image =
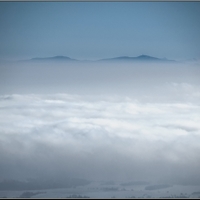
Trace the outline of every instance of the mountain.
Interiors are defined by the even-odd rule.
[[[78,60],[70,58],[71,57],[63,56],[55,56],[53,57],[38,57],[26,60],[20,60],[17,62],[28,62],[28,63],[32,62],[30,63],[35,62],[33,63],[37,62],[41,63],[42,61],[42,63],[51,62],[57,62],[55,63],[60,62],[73,62],[78,61]]]
[[[141,55],[137,57],[120,56],[122,57],[120,57],[110,58],[93,61],[85,60],[80,61],[82,60],[73,59],[69,57],[65,56],[56,56],[52,57],[38,58],[34,58],[27,60],[19,61],[22,62],[82,62],[86,63],[91,62],[176,62],[176,61],[165,59],[167,58],[162,58],[162,59],[146,55]]]
[[[137,57],[130,57],[126,56],[111,58],[98,60],[101,61],[122,61],[126,62],[124,61],[133,62],[176,62],[173,60],[169,60],[165,58],[162,58],[162,59],[146,55],[141,55]]]
[[[78,61],[78,60],[70,58],[71,57],[63,56],[55,56],[53,57],[38,58],[32,58],[31,61]]]

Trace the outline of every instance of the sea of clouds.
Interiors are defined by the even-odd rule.
[[[137,180],[160,181],[166,181],[180,183],[188,183],[197,184],[200,180],[199,172],[200,162],[200,147],[199,143],[200,139],[200,105],[196,103],[142,103],[137,100],[126,97],[109,97],[83,96],[64,94],[42,95],[33,94],[25,95],[14,94],[12,95],[1,95],[0,100],[0,131],[1,135],[0,140],[0,154],[1,178],[19,178],[31,177],[58,175],[62,175],[92,179]],[[200,94],[196,91],[192,94],[200,99]],[[176,90],[177,85],[173,84]]]
[[[145,95],[137,96],[126,95],[90,94],[51,93],[47,94],[35,93],[27,93],[0,94],[0,180],[7,179],[13,179],[24,180],[28,178],[56,177],[70,177],[83,178],[91,180],[116,180],[120,181],[137,180],[175,184],[200,184],[200,176],[199,172],[200,164],[200,85],[186,82],[165,82],[161,85],[154,85],[153,90]]]

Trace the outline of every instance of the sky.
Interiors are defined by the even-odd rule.
[[[47,57],[59,55],[67,56],[77,59],[87,59],[91,60],[121,56],[137,56],[145,54],[161,58],[165,57],[171,59],[183,60],[187,59],[200,58],[200,28],[199,24],[200,14],[200,2],[0,2],[0,59],[24,59],[36,57]]]

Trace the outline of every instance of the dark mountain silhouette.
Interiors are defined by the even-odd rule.
[[[38,58],[32,58],[31,61],[78,61],[78,60],[70,58],[71,57],[63,56],[55,56],[53,57]]]
[[[98,60],[101,61],[113,61],[118,62],[116,61],[121,61],[126,62],[124,61],[133,62],[176,62],[173,60],[169,60],[165,58],[158,58],[146,55],[141,55],[137,57],[132,57],[124,56],[112,58]]]
[[[86,62],[84,63],[91,62],[177,62],[173,60],[169,60],[165,58],[158,58],[146,55],[141,55],[137,57],[132,57],[124,56],[112,58],[102,59],[94,61],[85,60],[81,60],[73,59],[69,57],[65,56],[57,56],[51,57],[39,58],[33,58],[28,60],[24,60],[21,62]]]

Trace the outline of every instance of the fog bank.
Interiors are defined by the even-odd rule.
[[[25,180],[29,178],[44,179],[58,177],[84,178],[90,180],[145,181],[175,184],[200,184],[199,168],[200,164],[200,147],[199,143],[200,137],[200,103],[200,92],[199,65],[178,64],[168,65],[125,65],[120,64],[116,65],[89,64],[79,65],[51,65],[20,64],[9,66],[1,66],[0,85],[1,90],[0,101],[0,180],[7,179]]]

